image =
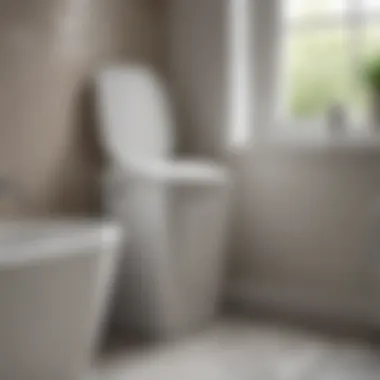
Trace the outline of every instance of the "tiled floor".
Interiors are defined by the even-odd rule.
[[[204,380],[375,380],[380,380],[380,353],[372,346],[366,342],[344,338],[328,338],[327,336],[287,327],[237,320],[227,320],[217,324],[207,331],[175,343],[168,343],[152,347],[121,351],[104,357],[100,363],[97,373],[98,380]]]

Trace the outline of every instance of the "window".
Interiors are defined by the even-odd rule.
[[[380,53],[380,0],[284,0],[285,4],[284,11],[286,44],[285,107],[290,117],[300,119],[314,119],[322,116],[333,104],[337,103],[345,105],[354,119],[363,117],[367,101],[361,73],[362,64],[370,56],[376,53]]]

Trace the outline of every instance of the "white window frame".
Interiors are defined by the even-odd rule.
[[[298,134],[301,129],[293,127],[301,121],[291,116],[285,100],[286,94],[285,72],[286,56],[285,32],[290,27],[285,24],[283,9],[286,0],[228,0],[228,50],[229,62],[228,66],[229,100],[229,125],[227,138],[229,147],[240,148],[255,140],[284,131],[296,132]],[[340,14],[335,17],[327,16],[316,19],[312,22],[299,23],[298,28],[318,28],[344,23],[350,23],[352,30],[362,30],[367,23],[379,21],[380,26],[380,10],[369,16],[364,11],[363,0],[349,0],[350,9],[344,20]],[[353,33],[352,47],[353,64],[357,65],[361,55],[359,33]],[[314,120],[315,128],[301,128],[307,134],[321,131],[321,120]],[[275,95],[269,98],[269,106],[263,112],[261,107],[266,101],[260,104],[262,93]],[[272,45],[277,46],[278,54],[273,52],[264,52],[263,59],[262,45]],[[278,64],[272,65],[267,61],[278,55]],[[269,44],[267,40],[268,36],[272,31]],[[264,15],[265,22],[260,22]],[[276,77],[275,82],[269,77]],[[267,66],[272,66],[269,70],[269,76]]]
[[[228,67],[229,103],[230,107],[229,111],[228,146],[239,149],[246,144],[251,135],[250,109],[252,100],[250,88],[250,45],[249,41],[250,29],[249,5],[251,0],[229,0],[228,5],[228,28],[229,32],[228,47],[228,54],[229,58]]]

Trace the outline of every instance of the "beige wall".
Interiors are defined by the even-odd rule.
[[[38,214],[55,212],[66,213],[79,213],[94,210],[97,200],[96,182],[98,178],[100,156],[96,141],[90,98],[86,93],[88,78],[99,66],[116,59],[135,59],[147,61],[162,67],[164,63],[163,44],[165,30],[162,4],[151,0],[27,0],[21,1],[5,0],[0,3],[0,175],[18,184],[28,200],[29,206]],[[16,208],[23,213],[26,209],[26,204],[18,203]]]
[[[227,40],[227,0],[169,0],[169,71],[178,117],[177,129],[180,152],[187,154],[195,154],[209,156],[219,156],[223,153],[228,120],[227,95],[228,71]]]
[[[331,287],[348,286],[360,269],[360,262],[370,250],[371,233],[376,231],[377,226],[372,224],[376,206],[380,199],[380,152],[378,148],[348,146],[344,147],[293,146],[284,144],[258,147],[252,153],[250,162],[243,163],[246,194],[246,211],[245,215],[249,233],[246,237],[250,252],[249,259],[245,256],[243,268],[247,269],[247,263],[251,262],[250,271],[254,271],[256,279],[270,276],[279,281],[300,281],[328,289]]]
[[[378,261],[380,216],[379,212],[380,186],[380,146],[376,144],[340,144],[311,142],[258,144],[253,146],[251,152],[240,159],[241,187],[239,196],[240,212],[240,250],[234,254],[236,287],[234,291],[247,302],[273,302],[274,306],[296,310],[303,308],[329,314],[334,310],[344,316],[356,313],[362,322],[365,312],[370,316],[379,315],[378,291],[380,287]]]

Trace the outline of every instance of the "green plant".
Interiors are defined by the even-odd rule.
[[[378,52],[378,54],[369,59],[365,65],[364,64],[363,72],[363,76],[366,83],[371,89],[377,93],[380,93],[380,55]]]

